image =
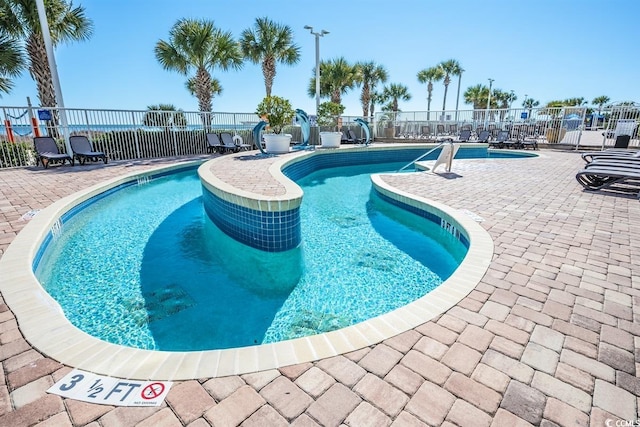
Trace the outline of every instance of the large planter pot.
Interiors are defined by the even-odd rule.
[[[557,143],[561,141],[564,137],[566,133],[566,129],[564,128],[556,129],[558,128],[549,128],[551,129],[547,129],[545,134],[546,138],[549,143]]]
[[[263,137],[265,141],[265,150],[269,153],[277,154],[284,153],[288,153],[290,150],[290,142],[293,135],[287,134],[264,134]]]
[[[342,132],[320,132],[321,146],[324,148],[336,148],[340,146],[342,136]]]

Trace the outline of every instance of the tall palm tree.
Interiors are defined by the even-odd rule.
[[[155,47],[155,57],[165,70],[173,70],[185,75],[193,74],[191,78],[195,78],[195,91],[201,113],[212,111],[212,71],[217,68],[225,71],[231,69],[240,69],[243,64],[242,54],[238,45],[231,34],[215,27],[213,22],[205,19],[188,19],[184,18],[178,20],[170,30],[168,41],[162,40],[158,41]]]
[[[463,98],[466,104],[472,104],[474,111],[474,120],[479,120],[481,118],[479,110],[486,108],[489,92],[489,88],[481,84],[477,84],[477,85],[469,87],[463,94]]]
[[[183,111],[177,109],[173,104],[161,104],[157,105],[151,105],[147,107],[147,111],[143,117],[142,122],[144,126],[153,127],[159,127],[168,133],[172,128],[179,128],[183,129],[186,128],[187,122],[186,117]]]
[[[4,92],[9,93],[13,87],[11,77],[15,77],[19,75],[21,71],[25,68],[25,59],[23,51],[19,45],[18,41],[5,34],[0,34],[0,93]]]
[[[400,111],[398,102],[399,100],[406,101],[410,100],[411,96],[408,90],[407,86],[400,84],[392,83],[384,87],[382,94],[385,101],[389,103],[390,110],[396,113]]]
[[[457,60],[449,59],[439,64],[439,66],[442,70],[444,74],[443,81],[445,88],[443,99],[443,106],[442,110],[444,115],[446,107],[446,99],[447,95],[448,87],[451,82],[451,76],[457,76],[461,74],[463,70]]]
[[[320,61],[320,97],[329,97],[331,102],[341,104],[341,96],[354,87],[358,79],[358,71],[355,65],[351,65],[344,57],[340,57],[327,61]],[[308,95],[315,98],[315,70],[313,70],[313,76],[310,80],[308,88]]]
[[[379,105],[384,103],[385,102],[383,94],[380,92],[375,91],[371,93],[370,102],[370,113],[371,117],[375,117],[375,105],[377,104]]]
[[[523,108],[527,109],[528,111],[528,117],[531,118],[532,109],[540,105],[539,101],[532,98],[525,97],[522,104]]]
[[[607,96],[600,96],[598,97],[597,97],[592,100],[592,104],[597,105],[598,107],[598,115],[602,114],[601,113],[602,107],[610,102],[610,98]]]
[[[369,61],[365,62],[358,62],[355,66],[357,70],[360,83],[362,83],[362,88],[360,98],[364,118],[369,117],[369,111],[372,100],[372,95],[375,91],[376,84],[386,82],[388,78],[388,74],[385,68],[381,65],[376,64],[374,61]]]
[[[217,78],[211,77],[211,94],[212,100],[216,96],[222,94],[223,90],[220,82]],[[196,96],[196,77],[191,77],[186,81],[185,86],[191,95]]]
[[[29,71],[37,86],[38,97],[42,106],[53,107],[57,105],[51,72],[47,58],[46,48],[41,30],[36,0],[0,0],[0,28],[13,37],[24,42],[29,61]],[[93,23],[85,14],[85,10],[82,6],[74,7],[71,1],[59,0],[48,0],[44,2],[52,43],[54,47],[64,42],[89,40],[93,31]]]
[[[428,94],[427,99],[427,107],[428,115],[427,120],[430,120],[430,107],[432,99],[433,86],[433,82],[442,80],[445,75],[443,70],[440,66],[435,66],[419,71],[417,75],[418,81],[421,83],[427,83],[427,90]]]
[[[293,65],[299,62],[300,58],[300,47],[293,43],[293,31],[289,26],[276,23],[265,17],[256,19],[253,29],[245,29],[240,36],[240,47],[245,58],[256,64],[261,63],[264,79],[266,92],[266,96],[271,96],[272,87],[276,72],[276,63],[279,62],[288,65]]]

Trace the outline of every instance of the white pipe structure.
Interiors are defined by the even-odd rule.
[[[73,156],[73,153],[69,141],[69,130],[60,83],[56,65],[52,42],[43,0],[36,0],[37,8],[40,22],[41,30],[45,46],[54,89],[56,97],[57,105],[53,105],[48,107],[58,107],[58,110],[61,122],[66,150],[68,155]]]
[[[315,85],[316,107],[316,116],[317,118],[320,102],[320,65],[319,42],[319,38],[330,33],[324,29],[319,32],[314,32],[312,26],[305,25],[304,28],[309,30],[311,34],[315,36]]]

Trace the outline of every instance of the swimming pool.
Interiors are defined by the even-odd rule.
[[[393,310],[414,301],[435,288],[453,273],[466,253],[468,247],[437,223],[420,217],[385,201],[371,187],[370,173],[397,170],[403,164],[393,163],[329,168],[316,171],[296,181],[306,194],[301,208],[302,244],[286,252],[271,253],[248,247],[229,237],[207,219],[203,211],[200,182],[194,169],[158,177],[142,184],[130,185],[97,200],[89,200],[71,216],[65,218],[61,233],[49,242],[37,265],[37,277],[45,288],[60,304],[69,320],[85,332],[109,342],[138,348],[169,351],[191,351],[238,347],[280,341],[343,328]]]
[[[463,230],[469,238],[469,251],[456,271],[444,282],[433,291],[411,303],[378,317],[336,331],[268,344],[220,350],[184,352],[164,352],[135,349],[99,340],[81,331],[70,323],[57,303],[42,287],[32,272],[34,262],[39,256],[42,246],[56,229],[61,218],[79,207],[84,201],[117,188],[183,168],[194,162],[183,162],[170,166],[164,166],[145,172],[129,172],[61,199],[44,209],[29,222],[14,240],[0,259],[0,274],[4,279],[0,284],[3,297],[18,319],[21,331],[30,344],[43,354],[66,365],[107,375],[135,379],[179,380],[221,376],[259,371],[326,358],[372,345],[422,324],[452,307],[475,287],[482,277],[492,258],[494,244],[487,232],[470,217],[441,203],[401,191],[375,176],[371,178],[377,191],[406,207],[422,212],[432,212]],[[263,171],[276,176],[283,165],[306,153],[296,153],[280,159],[254,158],[241,159],[242,154],[215,159],[217,168],[235,169],[241,172],[248,166],[252,172]],[[223,190],[230,194],[234,193],[239,201],[251,193],[245,189],[227,185]],[[284,197],[276,195],[262,198],[255,205],[269,206],[268,201],[284,205]],[[369,150],[388,150],[384,145]],[[425,144],[422,150],[429,149],[429,145]]]

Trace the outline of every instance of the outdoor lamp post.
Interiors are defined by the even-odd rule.
[[[487,104],[486,119],[486,123],[488,126],[489,114],[490,104],[492,85],[494,79],[490,78],[489,79],[489,91]]]
[[[319,42],[319,38],[330,32],[323,30],[319,32],[314,32],[312,26],[305,25],[304,28],[309,30],[311,34],[315,36],[315,86],[316,108],[316,118],[317,118],[320,101],[320,69]]]
[[[514,98],[514,90],[511,90],[510,92],[510,96],[509,111],[510,109],[509,113],[511,114],[512,105]]]

